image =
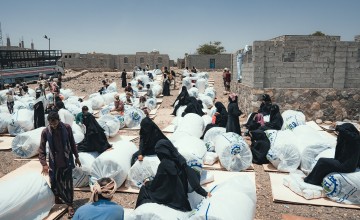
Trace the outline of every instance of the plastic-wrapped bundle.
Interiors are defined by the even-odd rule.
[[[122,115],[114,115],[115,118],[119,121],[120,127],[119,129],[121,129],[125,127],[126,126],[124,116]]]
[[[206,153],[203,160],[204,162],[204,164],[208,165],[212,165],[216,162],[217,162],[219,158],[217,154],[218,153],[212,152],[206,152]]]
[[[73,121],[74,123],[75,118],[73,114],[69,111],[68,110],[63,108],[62,110],[61,108],[58,112],[60,119],[62,122],[67,124],[72,125]]]
[[[336,145],[332,139],[327,138],[323,136],[317,131],[311,127],[307,125],[300,125],[292,129],[298,140],[297,148],[300,152],[301,158],[301,170],[306,174],[311,173],[312,164],[315,159],[319,154],[325,150],[330,148],[334,148]]]
[[[282,117],[284,121],[282,128],[282,130],[286,130],[287,129],[292,130],[296,127],[300,125],[305,125],[306,123],[305,116],[302,112],[298,111],[291,110],[287,110],[282,113]]]
[[[113,82],[107,87],[106,92],[107,93],[116,93],[117,91],[117,87],[116,82]]]
[[[145,105],[150,111],[154,109],[156,109],[157,105],[157,100],[154,98],[148,98],[145,103]]]
[[[16,155],[22,158],[30,158],[38,154],[38,150],[40,145],[41,138],[41,134],[43,130],[45,127],[41,127],[34,130],[29,131],[19,134],[13,139],[12,144],[12,152]]]
[[[196,87],[192,87],[192,88],[188,90],[189,96],[197,98],[199,93],[199,91]]]
[[[198,79],[196,82],[196,86],[198,89],[200,93],[204,93],[206,88],[206,80],[202,78]]]
[[[18,101],[14,101],[14,105],[13,107],[14,111],[21,109],[28,109],[30,110],[26,104],[26,103],[23,102],[19,100]]]
[[[76,187],[81,187],[88,186],[89,184],[90,171],[93,163],[98,156],[99,156],[98,152],[79,152],[79,159],[81,163],[81,167],[76,166],[73,170],[72,174],[73,180],[73,186]]]
[[[98,121],[99,125],[104,129],[104,133],[105,133],[107,137],[113,137],[117,135],[120,128],[120,123],[117,118],[111,115],[104,115],[103,117],[102,115]]]
[[[11,114],[6,112],[2,113],[1,111],[0,114],[0,134],[5,133],[9,132],[8,131],[8,126],[11,120],[10,121],[11,117]]]
[[[33,111],[31,111],[27,109],[21,109],[12,114],[10,122],[8,126],[8,133],[9,131],[10,135],[15,136],[21,133],[32,130],[34,127],[33,119],[34,115]]]
[[[207,87],[204,93],[205,95],[211,97],[212,101],[214,101],[216,97],[216,91],[213,87],[209,87],[208,89]]]
[[[160,161],[156,155],[154,156],[147,156],[143,158],[143,161],[139,161],[137,160],[134,165],[130,168],[127,179],[131,186],[134,186],[140,188],[143,184],[144,180],[148,178],[152,180],[155,176],[157,171],[157,169],[160,163]]]
[[[131,161],[132,155],[138,150],[134,143],[127,141],[119,141],[114,143],[113,144],[113,150],[106,151],[96,158],[92,165],[90,175],[91,173],[90,183],[93,183],[99,179],[106,177],[109,177],[114,179],[118,187],[120,187],[126,179],[126,178],[131,166]]]
[[[143,111],[139,109],[132,107],[131,107],[125,110],[125,118],[124,116],[126,127],[131,128],[138,126],[141,123],[142,119],[146,117]]]
[[[136,82],[139,78],[144,84],[145,87],[147,83],[148,84],[150,80],[148,76],[149,75],[140,75],[136,77]]]
[[[329,148],[331,149],[327,149],[322,152],[316,157],[312,163],[311,167],[311,171],[314,168],[317,162],[320,158],[334,158],[335,156],[335,152],[336,148]]]
[[[199,138],[202,136],[204,128],[204,122],[201,116],[198,115],[193,113],[188,113],[190,114],[186,114],[181,121],[182,122],[178,124],[177,131],[181,131],[186,133],[192,136]]]
[[[102,95],[99,94],[95,96],[91,98],[90,98],[92,109],[97,110],[101,109],[101,107],[105,104]]]
[[[213,101],[211,97],[206,95],[199,95],[199,98],[206,107],[208,109],[212,108],[214,104],[213,105]]]
[[[112,108],[108,106],[104,106],[99,112],[99,115],[100,117],[106,115],[110,114]]]
[[[289,130],[280,131],[272,130],[265,131],[267,136],[270,141],[271,147],[268,152],[266,156],[270,163],[280,171],[289,172],[296,170],[299,167],[301,159],[300,153],[297,147],[297,139],[293,132]]]
[[[69,98],[70,96],[74,96],[74,94],[72,90],[70,89],[60,89],[60,94],[62,94],[63,95],[65,100]]]
[[[193,156],[191,155],[193,155],[197,158],[202,159],[207,151],[205,145],[205,143],[200,139],[196,137],[190,136],[184,133],[176,131],[176,135],[174,132],[173,136],[175,137],[171,137],[171,140],[174,145],[183,156],[188,160],[190,160]]]
[[[0,113],[9,113],[8,109],[6,105],[0,105]]]
[[[215,106],[214,106],[208,111],[208,115],[211,117],[213,117],[217,110]]]
[[[68,103],[69,104],[72,104],[77,106],[80,107],[79,97],[77,96],[69,96],[68,99],[65,100],[64,103],[67,108]]]
[[[76,117],[77,114],[81,112],[82,112],[81,107],[78,106],[74,104],[66,104],[66,108],[72,115]]]
[[[184,220],[188,219],[189,213],[191,212],[184,212],[173,209],[167,206],[155,203],[145,203],[138,207],[128,215],[125,219],[130,220],[162,220],[169,219]]]
[[[74,121],[71,126],[74,138],[76,144],[80,143],[84,138],[84,133],[81,127]]]
[[[176,116],[179,117],[181,117],[182,113],[183,113],[187,106],[185,104],[184,106],[180,106],[176,112]]]
[[[153,74],[157,75],[161,75],[162,73],[163,72],[159,69],[155,69],[151,72],[153,72]]]
[[[89,110],[88,111],[89,113],[93,113],[92,104],[93,103],[89,100],[85,101],[84,101],[80,103],[80,107],[82,108],[83,106],[87,106]]]
[[[46,95],[46,99],[49,100],[50,103],[53,103],[54,97],[52,93],[47,93]]]
[[[43,177],[39,172],[34,172],[26,173],[4,181],[0,181],[0,195],[1,193],[0,201],[0,219],[33,219],[40,220],[45,218],[48,214],[54,203],[54,196],[49,186]]]
[[[19,99],[20,102],[24,103],[24,105],[25,105],[27,109],[32,110],[33,110],[33,107],[35,102],[35,98],[33,97],[31,97],[27,95],[28,96],[24,96]],[[14,106],[14,109],[18,109],[20,108],[15,108]]]
[[[352,204],[360,204],[360,193],[359,188],[360,190],[360,169],[357,169],[357,171],[350,173],[332,173],[326,176],[323,180],[322,185],[324,190],[327,197],[334,201],[339,203]]]
[[[198,77],[204,79],[208,80],[209,79],[209,75],[208,72],[201,72],[197,74]]]
[[[252,154],[247,143],[245,141],[241,136],[233,132],[229,132],[224,134],[218,135],[215,139],[215,150],[219,157],[220,162],[227,170],[232,171],[240,171],[245,170],[251,166],[252,162]]]
[[[249,177],[245,176],[237,176],[226,180],[226,181],[215,186],[211,190],[212,196],[209,198],[205,198],[198,204],[196,208],[187,219],[194,220],[217,219],[236,220],[240,219],[245,220],[250,220],[254,219],[255,215],[256,205],[256,193],[255,184]],[[190,196],[189,198],[191,201],[192,199]],[[240,218],[239,213],[241,213],[241,217]]]
[[[158,85],[160,84],[154,83],[153,84],[151,88],[153,92],[154,97],[158,97],[162,92],[162,86]]]
[[[115,94],[118,94],[115,92],[110,92],[112,93],[107,93],[103,95],[102,96],[104,101],[104,105],[107,105],[114,102],[114,98]]]
[[[188,90],[192,87],[192,83],[191,82],[190,77],[186,77],[184,78],[183,78],[182,82],[182,86],[185,86],[187,89]]]
[[[133,97],[139,97],[139,91],[137,87],[132,87],[133,89]]]
[[[203,115],[202,117],[204,122],[204,127],[208,126],[207,125],[212,123],[212,118],[211,117],[207,115]]]
[[[215,151],[215,144],[214,142],[216,137],[219,135],[226,133],[226,128],[220,127],[213,127],[206,132],[204,136],[204,140],[207,150],[207,151],[211,152]]]
[[[306,199],[315,199],[325,197],[322,187],[304,182],[304,180],[305,174],[300,171],[299,172],[295,171],[296,172],[291,173],[285,177],[284,177],[283,181],[283,185],[284,185],[290,189],[290,190]]]

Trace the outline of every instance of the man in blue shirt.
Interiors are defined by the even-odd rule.
[[[99,219],[100,220],[124,220],[124,212],[123,207],[111,201],[112,198],[117,188],[115,181],[111,178],[102,178],[95,183],[91,197],[89,203],[79,208],[72,219],[75,220],[88,220],[90,219],[95,220]]]

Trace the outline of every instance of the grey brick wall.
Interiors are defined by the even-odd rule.
[[[188,66],[190,70],[194,65],[197,69],[207,70],[210,69],[210,59],[215,59],[215,68],[213,69],[218,69],[231,68],[232,61],[231,60],[231,54],[218,54],[216,55],[189,55],[185,57],[185,66]]]

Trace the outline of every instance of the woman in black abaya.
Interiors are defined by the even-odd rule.
[[[266,157],[267,154],[270,148],[270,142],[266,135],[264,131],[260,130],[255,130],[249,132],[251,139],[252,143],[250,148],[253,156],[253,163],[261,165],[261,164],[265,164],[269,163],[269,162]]]
[[[103,128],[100,126],[94,117],[91,113],[88,112],[83,114],[83,123],[86,127],[86,131],[84,139],[79,143],[77,147],[79,152],[91,152],[96,151],[100,154],[112,147],[108,142]]]
[[[36,97],[37,101],[34,105],[33,107],[34,109],[34,127],[35,129],[40,127],[44,127],[45,125],[45,112],[43,100],[39,100],[41,92],[36,92]]]
[[[127,85],[126,79],[127,81],[126,76],[127,78],[127,73],[125,69],[124,69],[122,73],[121,74],[122,84],[122,88],[125,88]]]
[[[177,98],[176,99],[172,106],[174,106],[176,101],[178,101],[178,102],[175,107],[173,113],[171,114],[176,116],[176,113],[179,107],[182,106],[187,105],[189,103],[189,99],[190,97],[186,87],[184,86],[183,86],[181,91]]]
[[[356,168],[360,168],[360,136],[358,131],[352,123],[346,123],[341,125],[336,126],[336,129],[339,133],[337,139],[337,143],[335,153],[335,158],[320,158],[311,172],[304,180],[307,183],[317,185],[321,185],[324,177],[333,172],[348,173],[355,172]]]
[[[190,97],[189,100],[189,104],[188,102],[187,106],[182,114],[182,116],[183,118],[186,114],[191,113],[198,114],[199,116],[203,116],[204,114],[204,112],[202,110],[202,105],[199,104],[198,99],[197,101],[195,97]]]
[[[236,94],[233,93],[229,95],[228,114],[228,118],[226,128],[226,132],[233,132],[238,134],[241,135],[239,117],[242,113],[243,112],[239,109],[237,101],[238,101],[238,98]]]
[[[225,106],[220,102],[217,102],[215,103],[216,111],[214,115],[215,117],[215,122],[214,124],[210,124],[206,125],[205,129],[202,136],[199,138],[202,139],[204,138],[204,136],[208,130],[214,127],[222,127],[226,128],[228,117],[228,113]]]
[[[281,128],[283,124],[283,119],[280,112],[279,107],[279,106],[275,104],[273,105],[272,106],[270,112],[270,121],[265,123],[265,125],[260,127],[259,129],[263,130],[263,131],[271,129],[276,130],[281,130]]]
[[[152,181],[146,181],[140,190],[136,205],[136,207],[146,203],[155,203],[162,204],[174,209],[181,211],[190,211],[191,209],[187,194],[189,190],[188,184],[199,194],[205,197],[207,196],[211,196],[211,194],[205,191],[200,185],[200,176],[191,168],[187,164],[185,159],[172,144],[169,140],[161,140],[156,143],[155,150],[157,155],[161,162],[160,163],[156,175]]]
[[[140,136],[139,151],[135,152],[132,157],[131,164],[132,166],[136,161],[137,160],[142,161],[144,156],[151,155],[155,155],[155,146],[158,141],[162,139],[168,140],[168,138],[164,135],[160,129],[149,117],[145,117],[141,122],[140,127]]]
[[[170,84],[171,82],[169,78],[169,74],[164,73],[163,89],[163,93],[162,91],[163,96],[170,96]]]

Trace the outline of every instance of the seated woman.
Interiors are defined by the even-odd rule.
[[[152,181],[145,181],[140,190],[136,205],[136,207],[146,203],[155,203],[162,204],[174,209],[181,211],[190,211],[191,209],[188,197],[189,185],[199,194],[205,197],[207,196],[211,197],[211,194],[205,191],[200,185],[200,176],[191,168],[187,164],[185,159],[177,150],[169,140],[159,140],[155,147],[155,151],[160,161],[156,175]]]
[[[176,105],[172,114],[176,116],[176,113],[179,107],[182,106],[187,105],[189,103],[189,99],[190,97],[186,87],[184,86],[183,86],[181,91],[180,93],[172,105],[173,106],[174,106],[176,101],[178,101],[177,105]]]
[[[114,108],[110,111],[113,112],[114,112],[118,114],[123,115],[124,113],[124,104],[120,99],[118,94],[115,94],[114,97]]]
[[[337,137],[337,143],[334,158],[320,158],[311,172],[304,180],[307,183],[315,185],[321,185],[324,177],[333,172],[348,173],[355,172],[356,168],[360,168],[360,136],[358,131],[353,124],[349,123],[344,123],[344,124],[336,126],[336,129],[339,133]]]
[[[184,117],[186,114],[191,113],[198,114],[199,116],[203,116],[204,114],[204,112],[202,110],[202,105],[200,105],[198,101],[197,101],[195,97],[190,97],[189,100],[189,104],[188,102],[187,106],[181,116]]]
[[[168,140],[168,138],[164,135],[160,129],[149,117],[146,117],[141,121],[140,126],[140,133],[139,131],[140,138],[139,147],[139,151],[138,151],[134,153],[131,161],[131,165],[133,165],[136,161],[137,160],[142,161],[144,156],[151,155],[155,155],[155,146],[158,141],[162,139]]]
[[[130,95],[133,95],[133,89],[131,85],[131,83],[127,83],[129,84],[124,88],[126,89],[124,89],[127,94],[128,92],[132,94]]]
[[[214,127],[221,127],[226,128],[226,126],[228,118],[228,113],[225,106],[220,102],[217,102],[215,103],[216,111],[213,117],[215,118],[214,122],[206,126],[203,134],[201,138],[200,136],[200,139],[203,139],[206,132],[210,129]]]
[[[266,157],[267,154],[270,148],[270,142],[266,135],[264,131],[260,130],[253,130],[255,131],[250,131],[249,134],[251,138],[251,147],[250,147],[253,157],[252,163],[253,161],[253,163],[261,165],[261,164],[265,164],[269,163],[269,162]]]
[[[250,126],[254,126],[253,122],[255,121],[255,116],[258,114],[262,114],[260,115],[265,116],[270,115],[271,105],[272,107],[272,102],[270,96],[267,94],[263,94],[262,97],[262,102],[258,111],[256,112],[251,113],[247,122],[244,126],[250,130],[254,130],[258,128],[254,128]],[[250,127],[252,128],[249,128]]]
[[[95,118],[91,113],[87,112],[83,114],[83,122],[82,122],[86,127],[86,131],[84,139],[79,143],[77,147],[79,152],[91,152],[96,151],[100,154],[109,149],[112,147],[108,142],[108,141],[104,132],[104,130],[98,123]]]
[[[253,131],[260,128],[260,127],[265,125],[264,118],[262,114],[261,113],[257,113],[253,115],[253,118],[250,117],[247,124],[245,125],[248,129],[248,131]]]
[[[270,121],[265,123],[263,127],[262,125],[259,129],[263,130],[263,131],[272,129],[275,130],[281,130],[281,128],[283,124],[283,119],[280,112],[279,107],[279,106],[275,104],[273,105],[272,106],[270,112]]]
[[[129,92],[127,92],[126,95],[126,100],[125,104],[128,105],[132,105],[133,104],[132,99],[131,100],[132,94]]]
[[[139,108],[142,109],[146,108],[145,104],[146,102],[146,97],[144,96],[140,96],[139,101]]]

